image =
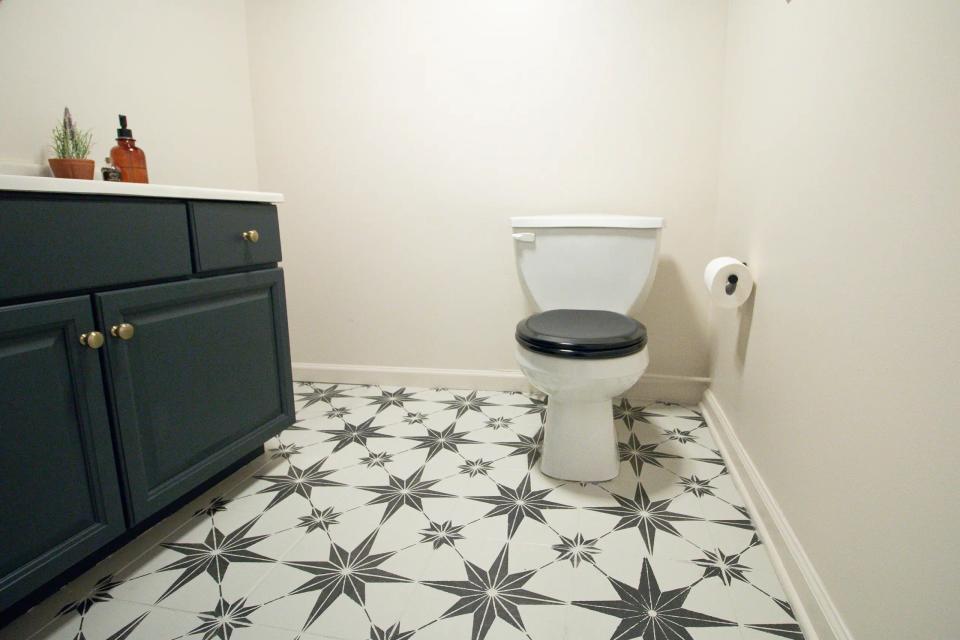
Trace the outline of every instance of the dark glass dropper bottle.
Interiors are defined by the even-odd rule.
[[[142,149],[136,146],[136,141],[133,137],[132,132],[127,126],[127,119],[125,115],[119,115],[120,127],[117,131],[116,145],[111,149],[110,157],[115,167],[120,171],[122,182],[148,183],[148,176],[145,155]]]

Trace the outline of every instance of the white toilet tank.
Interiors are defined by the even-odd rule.
[[[566,216],[511,217],[518,273],[525,290],[539,311],[555,309],[594,309],[625,313],[646,300],[656,272],[663,218],[607,215],[574,215]]]

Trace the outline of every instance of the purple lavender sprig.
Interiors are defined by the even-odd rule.
[[[82,131],[78,129],[69,108],[65,107],[62,120],[53,131],[53,138],[52,149],[58,158],[83,159],[89,155],[92,139],[92,130]]]

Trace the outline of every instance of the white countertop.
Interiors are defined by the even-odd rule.
[[[166,198],[219,200],[276,203],[283,203],[283,195],[278,193],[248,191],[167,185],[112,182],[97,180],[82,180],[13,175],[0,175],[0,191],[17,191],[80,194],[95,194],[115,196],[157,197]]]

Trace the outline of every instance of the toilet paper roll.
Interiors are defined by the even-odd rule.
[[[735,308],[743,304],[749,297],[753,287],[754,281],[748,266],[732,257],[719,257],[710,261],[706,267],[704,274],[705,285],[714,304],[723,308]]]

